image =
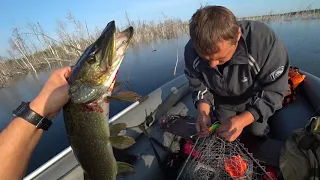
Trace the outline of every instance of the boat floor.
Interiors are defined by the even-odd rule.
[[[304,127],[314,113],[314,109],[312,107],[304,97],[298,97],[297,100],[290,104],[285,106],[274,114],[269,120],[270,130],[270,135],[268,139],[264,139],[258,138],[246,133],[243,134],[240,139],[253,155],[260,161],[270,165],[278,166],[279,155],[285,139],[296,129]],[[121,179],[165,179],[156,159],[154,152],[147,137],[142,134],[137,140],[136,144],[125,151],[127,154],[138,155],[140,158],[133,163],[137,173],[134,175],[119,177]],[[157,122],[148,131],[151,135],[153,137],[173,151],[179,149],[177,140],[172,134],[164,132]],[[190,92],[171,108],[167,114],[177,115],[175,114],[188,115],[195,117],[197,116],[197,112],[193,105]],[[73,171],[60,179],[83,179],[83,172],[80,166],[77,166]],[[161,159],[163,160],[167,157],[168,153],[158,146],[154,146],[159,154]]]

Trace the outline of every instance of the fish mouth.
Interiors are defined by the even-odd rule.
[[[115,45],[115,49],[116,49],[115,53],[115,57],[113,58],[111,62],[109,62],[109,66],[113,66],[116,64],[120,63],[123,59],[125,53],[129,46],[131,40],[133,36],[133,27],[129,27],[123,31],[116,34]]]
[[[100,67],[104,69],[106,67],[101,67],[103,63],[101,62],[105,62],[109,61],[108,57],[112,59],[115,53],[114,44],[115,46],[115,39],[114,39],[116,31],[115,23],[116,22],[112,21],[107,24],[107,25],[103,31],[98,39],[93,43],[87,47],[76,63],[72,68],[72,71],[68,79],[68,83],[71,85],[77,82],[77,80],[81,80],[84,82],[86,79],[91,78],[92,74],[93,73],[88,72],[96,69]]]
[[[94,52],[95,58],[99,60],[100,64],[99,65],[101,69],[109,70],[111,67],[111,71],[114,70],[112,67],[116,67],[122,61],[126,51],[129,46],[131,40],[133,36],[133,27],[129,27],[123,31],[121,32],[116,32],[116,29],[114,21],[113,21],[109,23],[105,29],[102,34],[105,34],[101,41],[97,40],[96,45],[99,48],[96,48]]]
[[[71,97],[71,100],[75,103],[89,103],[97,99],[103,95],[109,89],[113,82],[116,77],[116,74],[124,57],[125,53],[129,46],[131,40],[133,36],[133,27],[130,27],[121,32],[116,32],[115,22],[111,21],[106,27],[99,38],[95,42],[89,46],[80,58],[76,64],[73,69],[70,77],[68,81],[70,85],[69,93]]]

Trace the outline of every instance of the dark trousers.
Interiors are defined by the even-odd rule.
[[[239,105],[227,105],[215,104],[215,106],[212,112],[212,120],[214,121],[218,121],[223,122],[228,120],[232,117],[236,115],[238,115],[245,111],[247,102]],[[269,126],[267,122],[268,121],[260,122],[256,122],[258,121],[254,122],[248,126],[244,128],[244,132],[250,131],[249,132],[256,136],[262,137],[266,136],[269,132]]]

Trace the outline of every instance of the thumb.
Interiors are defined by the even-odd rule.
[[[196,124],[196,129],[198,133],[201,132],[200,127],[199,121],[197,121]]]
[[[208,119],[202,119],[202,121],[200,123],[201,128],[200,126],[202,132],[206,131],[206,130],[208,126],[207,123],[208,125],[207,120]]]
[[[225,131],[228,131],[229,130],[229,126],[228,123],[221,123],[220,125],[216,130],[217,133],[221,133]]]
[[[208,127],[211,126],[212,122],[211,121],[211,117],[210,116],[206,116],[206,121],[205,122]]]
[[[72,70],[70,66],[66,66],[68,67],[65,67],[64,72],[64,77],[67,78],[71,75],[71,72]]]

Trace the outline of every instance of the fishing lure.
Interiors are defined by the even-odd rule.
[[[221,125],[217,122],[214,123],[209,127],[206,129],[206,131],[198,133],[195,134],[190,136],[190,138],[192,138],[197,135],[201,135],[205,133],[212,133]]]
[[[217,122],[216,122],[209,127],[207,129],[208,132],[213,132],[221,125]]]

